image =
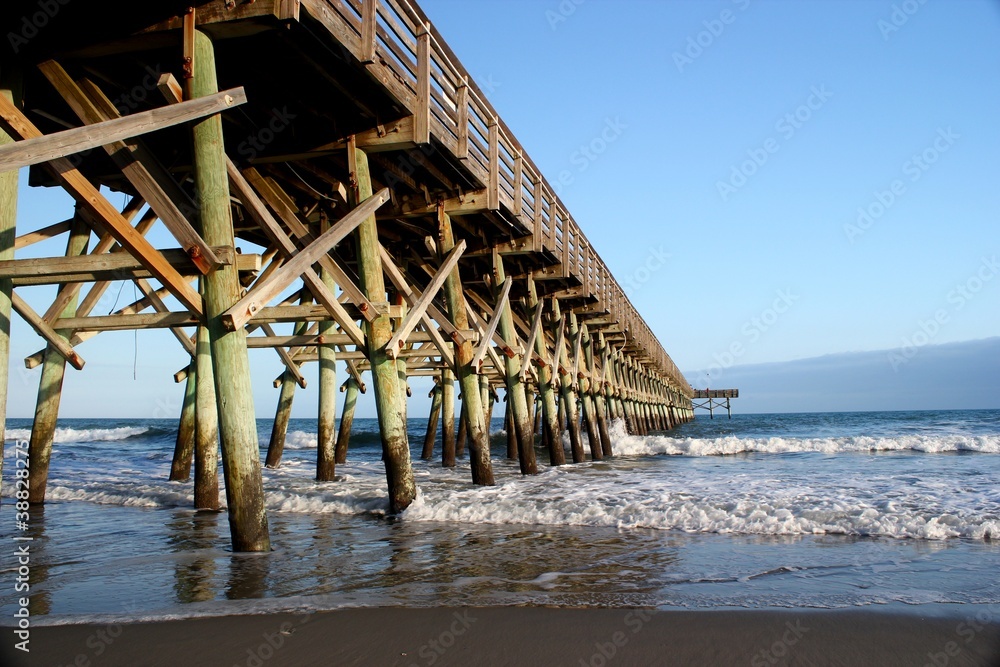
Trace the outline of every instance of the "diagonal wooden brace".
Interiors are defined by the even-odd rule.
[[[141,140],[134,139],[111,142],[104,145],[105,150],[140,194],[144,198],[189,255],[201,273],[205,274],[221,265],[212,249],[196,231],[187,216],[195,213],[197,208],[193,201],[176,183],[171,175],[145,147]],[[123,117],[114,105],[94,83],[85,79],[78,85],[56,61],[47,61],[38,67],[80,119],[91,128],[105,122],[132,117]],[[193,102],[185,102],[168,108],[175,109]]]
[[[83,370],[85,362],[59,333],[50,326],[16,293],[11,293],[12,308],[44,339],[77,370]]]
[[[297,251],[296,245],[287,235],[258,196],[249,182],[231,160],[227,160],[228,173],[233,189],[241,199],[245,208],[286,258],[292,257]],[[306,285],[316,298],[331,314],[334,319],[356,344],[363,347],[365,343],[364,334],[344,308],[335,295],[326,285],[312,267],[308,266],[302,276]]]
[[[543,302],[539,301],[536,307],[532,322],[531,329],[525,347],[526,352],[523,359],[520,374],[522,381],[528,381],[528,371],[532,357],[532,352],[535,348],[535,342],[539,334],[541,326],[543,306]]]
[[[482,360],[491,342],[498,325],[513,283],[512,277],[507,277],[502,287],[500,296],[495,307],[494,312],[481,341],[473,357],[472,363],[474,368],[480,369]]]
[[[363,202],[304,249],[298,252],[273,274],[270,279],[253,290],[222,315],[222,323],[230,330],[234,330],[246,324],[254,314],[305,273],[307,269],[375,212],[382,205],[389,200],[389,190],[385,188]]]
[[[199,317],[204,313],[200,294],[190,286],[187,280],[169,264],[153,246],[135,230],[114,206],[66,158],[57,158],[48,162],[48,168],[75,200],[90,212],[123,247],[140,261],[182,304]],[[4,97],[0,95],[0,115],[9,134],[21,140],[44,136],[25,115]]]
[[[416,326],[422,319],[427,310],[466,249],[466,244],[463,239],[454,247],[416,303],[412,304],[410,310],[397,330],[387,343],[387,354],[395,359],[398,349],[404,346],[406,340]]]
[[[247,99],[243,88],[236,88],[198,99],[73,129],[23,139],[0,148],[0,171],[12,170],[54,160],[183,123],[207,117],[246,103]]]

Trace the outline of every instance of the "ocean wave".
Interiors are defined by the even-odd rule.
[[[924,453],[967,452],[1000,453],[1000,435],[898,435],[890,437],[862,436],[850,436],[819,438],[773,437],[763,438],[753,438],[732,436],[716,438],[681,438],[666,436],[631,436],[621,432],[612,436],[615,456],[673,455],[690,456],[717,456],[750,453],[787,453],[810,452],[830,453],[853,452],[912,451]]]
[[[77,443],[111,441],[118,441],[141,435],[147,435],[155,431],[168,432],[161,429],[153,429],[149,427],[116,427],[118,428],[91,429],[57,428],[54,437],[54,443]],[[28,440],[31,434],[31,428],[6,429],[5,434],[5,441]]]

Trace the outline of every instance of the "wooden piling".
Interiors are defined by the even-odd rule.
[[[433,456],[433,451],[442,404],[442,390],[440,383],[436,383],[430,394],[432,399],[431,409],[429,414],[423,449],[421,458],[424,460],[430,460]]]
[[[266,468],[276,468],[280,466],[287,434],[287,429],[297,385],[297,381],[290,371],[286,370],[282,373],[279,398],[276,409],[275,417],[270,436],[265,462]]]
[[[12,313],[12,279],[3,277],[0,281],[0,477],[2,477],[4,452],[3,435],[5,430],[9,371],[10,343],[10,325]],[[18,185],[19,170],[9,170],[0,173],[0,261],[13,260],[15,246]],[[20,107],[20,84],[6,67],[0,74],[0,94],[13,103],[15,107]],[[0,128],[0,147],[11,143],[15,140]]]
[[[473,483],[479,485],[494,485],[494,479],[490,455],[488,428],[484,422],[483,410],[480,401],[476,371],[472,366],[474,353],[471,340],[464,339],[456,344],[456,370],[463,394],[463,407],[466,411],[470,441],[470,457]],[[449,315],[453,325],[461,331],[469,330],[469,326],[459,269],[456,264],[446,280],[444,288]],[[438,206],[439,237],[438,244],[441,254],[445,255],[454,248],[455,243],[450,216],[445,212],[443,204]]]
[[[323,344],[318,346],[319,365],[319,375],[316,481],[334,481],[336,465],[336,405],[338,389],[336,365],[337,359],[336,345],[332,344]],[[319,323],[318,334],[325,337],[329,337],[336,333],[336,323],[332,320],[326,320]],[[321,273],[321,280],[332,293],[336,286],[332,275],[325,267]],[[326,232],[329,227],[329,221],[325,216],[321,216],[320,233]]]
[[[231,332],[223,324],[222,315],[242,297],[237,267],[230,265],[220,267],[205,276],[204,310],[210,342],[216,392],[218,399],[218,419],[222,442],[222,454],[232,546],[235,551],[266,551],[270,549],[267,518],[264,503],[263,487],[245,330],[242,326]],[[235,244],[221,116],[215,115],[199,122],[193,127],[195,181],[198,194],[202,237],[209,245],[234,248]],[[193,39],[193,77],[186,81],[188,100],[218,93],[214,47],[208,36],[196,30]]]
[[[505,417],[504,424],[507,446],[506,456],[508,460],[514,460],[518,459],[518,452],[519,444],[511,408],[512,404],[511,397],[508,395],[505,405]]]
[[[194,360],[192,360],[192,368],[188,373],[185,383],[185,390],[177,434],[175,442],[175,447],[169,479],[171,481],[187,481],[190,477],[190,473],[193,461],[195,433],[196,374],[193,369]]]
[[[199,326],[196,335],[195,373],[196,379],[195,443],[195,484],[194,497],[196,509],[216,510],[220,508],[218,475],[219,437],[218,410],[213,365],[211,355],[211,342],[207,327]],[[204,290],[204,279],[200,288]]]
[[[403,394],[400,390],[398,372],[395,362],[387,355],[386,346],[392,335],[392,321],[386,312],[364,323],[368,354],[371,370],[389,494],[391,513],[403,512],[415,498],[416,492],[407,440],[406,425],[400,403]],[[366,218],[355,231],[360,287],[367,299],[374,304],[388,306],[376,220],[374,214]],[[357,147],[354,136],[348,141],[348,160],[352,184],[351,195],[355,206],[372,195],[372,183],[367,155]]]
[[[565,465],[566,460],[561,438],[561,430],[559,422],[556,392],[554,388],[556,368],[547,363],[552,357],[545,342],[545,336],[538,335],[535,342],[537,355],[543,360],[544,365],[537,367],[538,379],[538,391],[540,396],[542,411],[543,442],[548,448],[551,466]],[[538,297],[534,280],[528,277],[529,307],[535,309],[538,304]]]
[[[512,356],[504,355],[505,384],[507,391],[507,401],[513,433],[516,437],[517,455],[522,474],[538,474],[537,465],[534,448],[525,385],[521,376],[521,370],[523,359],[522,355],[516,351],[517,346],[513,343],[518,339],[514,325],[510,299],[505,299],[500,313],[499,328],[501,337],[516,349]],[[494,252],[493,260],[494,266],[494,291],[498,295],[507,278],[502,256],[498,252]]]
[[[455,396],[454,374],[449,368],[442,371],[441,387],[442,391],[442,467],[456,467]]]
[[[577,396],[574,385],[576,380],[570,372],[571,364],[567,348],[567,342],[574,341],[579,333],[575,316],[570,316],[568,325],[565,321],[567,319],[564,315],[561,319],[563,324],[568,330],[564,340],[557,351],[562,369],[561,373],[561,391],[570,440],[573,463],[580,463],[585,461],[577,402]],[[554,306],[557,317],[559,317],[559,310],[558,301],[554,299]]]
[[[467,405],[462,395],[459,396],[460,405],[458,427],[456,439],[456,454],[457,458],[464,458],[468,441],[468,432]]]
[[[342,388],[345,392],[345,397],[336,444],[336,464],[346,464],[353,423],[360,387],[359,383],[353,376],[349,376]]]
[[[39,386],[35,415],[29,441],[29,456],[30,464],[28,481],[29,491],[28,500],[33,505],[44,504],[49,466],[57,422],[66,367],[66,359],[49,344],[46,350]],[[84,222],[79,211],[73,220],[66,252],[67,257],[85,255],[90,236],[90,229]],[[63,310],[60,317],[74,317],[77,307],[77,296],[73,295]],[[58,334],[67,340],[74,332],[61,329]],[[73,285],[64,285],[61,290],[71,289]]]
[[[597,409],[595,404],[594,389],[594,365],[592,343],[587,326],[584,324],[579,331],[582,338],[582,352],[584,356],[586,371],[580,374],[580,388],[582,399],[584,421],[587,431],[592,460],[601,460],[604,456],[604,449],[598,427]]]

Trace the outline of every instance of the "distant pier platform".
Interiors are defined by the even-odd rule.
[[[694,390],[692,397],[692,407],[695,409],[706,409],[709,411],[710,419],[714,419],[714,410],[717,408],[725,408],[729,418],[731,418],[731,399],[739,397],[739,389],[726,389],[714,390],[706,389],[704,390]]]

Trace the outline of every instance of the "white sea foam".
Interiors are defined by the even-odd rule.
[[[104,429],[87,429],[57,428],[54,437],[54,443],[78,443],[112,441],[122,440],[148,432],[148,427],[119,427]],[[7,429],[5,433],[5,441],[20,440],[29,440],[31,433],[31,429],[25,428]]]

